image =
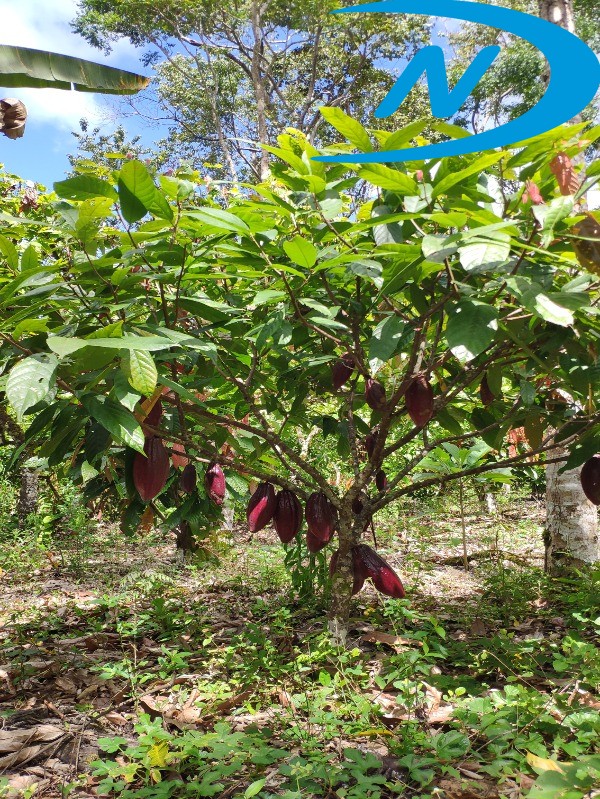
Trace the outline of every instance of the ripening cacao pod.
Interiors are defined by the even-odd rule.
[[[484,375],[480,384],[479,391],[481,401],[484,406],[488,406],[494,401],[495,397],[490,388],[488,382],[486,373]]]
[[[398,576],[389,564],[370,547],[367,545],[359,545],[353,548],[357,553],[361,566],[366,576],[371,578],[376,588],[383,594],[396,598],[403,598],[405,594],[404,588]]]
[[[387,485],[388,483],[386,474],[383,470],[379,470],[376,474],[375,479],[376,486],[379,491],[383,492],[387,490]]]
[[[369,458],[371,458],[374,450],[377,443],[378,437],[378,432],[374,431],[369,433],[365,438],[364,443],[365,449]]]
[[[354,370],[354,360],[351,353],[346,353],[343,357],[335,362],[332,366],[332,383],[334,390],[337,390],[343,386],[350,378]]]
[[[209,464],[204,477],[204,484],[207,495],[219,506],[223,504],[226,491],[226,484],[224,472],[219,464],[213,462]]]
[[[418,375],[411,383],[406,392],[405,399],[407,410],[412,421],[417,427],[421,427],[425,426],[433,416],[433,404],[434,400],[432,387],[428,380],[422,375]]]
[[[323,492],[314,492],[309,497],[306,504],[306,520],[309,533],[321,541],[328,542],[333,535],[337,521],[337,512],[335,508]]]
[[[179,442],[175,442],[172,444],[171,457],[171,461],[174,467],[179,468],[185,468],[189,464],[189,460],[186,455],[186,451],[184,445]]]
[[[162,403],[159,398],[155,403],[145,418],[143,422],[153,427],[157,427],[159,424],[163,414],[163,408]]]
[[[156,436],[150,436],[145,439],[144,448],[145,456],[136,451],[133,464],[133,481],[137,491],[143,501],[149,501],[158,495],[166,483],[170,468],[169,455],[161,439]]]
[[[264,528],[272,519],[275,511],[276,503],[276,499],[275,490],[272,484],[268,482],[262,482],[250,498],[247,508],[247,519],[250,532],[256,532]]]
[[[192,493],[196,487],[197,477],[196,469],[194,465],[189,462],[185,467],[180,477],[179,483],[180,489],[186,493]]]
[[[360,497],[356,497],[353,501],[351,507],[353,512],[357,515],[361,513],[364,507]]]
[[[318,538],[312,534],[307,530],[306,537],[307,547],[310,553],[315,553],[319,551],[324,548],[327,544],[329,539],[325,541]]]
[[[584,492],[589,501],[596,505],[600,505],[600,454],[596,454],[589,459],[583,466],[580,475],[581,485]]]
[[[380,383],[372,378],[368,377],[365,382],[365,395],[366,401],[370,408],[375,411],[382,411],[386,404],[386,394],[384,386]]]
[[[303,512],[301,504],[294,492],[288,489],[284,489],[277,494],[275,510],[273,517],[273,523],[276,531],[282,543],[288,543],[292,541],[299,531],[302,524]]]

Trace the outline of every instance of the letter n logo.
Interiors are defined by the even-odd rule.
[[[460,109],[491,65],[500,51],[500,46],[489,46],[480,51],[451,91],[449,89],[443,48],[436,46],[428,46],[418,52],[405,69],[389,92],[375,111],[375,117],[383,118],[391,115],[399,108],[423,73],[425,72],[428,85],[432,115],[439,118],[451,117]]]

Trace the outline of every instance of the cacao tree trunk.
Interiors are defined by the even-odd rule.
[[[21,470],[21,483],[17,508],[19,524],[21,528],[25,527],[29,515],[37,512],[38,508],[39,490],[39,474],[38,470],[33,468],[23,467]]]
[[[600,558],[600,553],[598,545],[598,523],[596,507],[589,502],[582,491],[579,477],[580,469],[572,470],[559,474],[560,464],[549,464],[546,468],[546,506],[547,518],[545,534],[545,566],[547,571],[555,574],[567,572],[583,564],[597,562]],[[574,33],[575,24],[572,0],[538,0],[539,16]],[[571,123],[576,123],[582,120],[579,114]]]
[[[546,468],[546,497],[547,519],[545,535],[545,562],[546,570],[553,574],[563,574],[577,568],[597,562],[600,558],[600,550],[596,506],[587,500],[581,488],[580,477],[581,468],[558,474],[561,464],[549,464]]]
[[[184,558],[186,553],[190,553],[196,550],[197,546],[192,533],[189,523],[185,520],[183,520],[176,529],[176,549],[182,553],[182,557]]]
[[[344,647],[347,638],[353,582],[353,575],[351,549],[358,541],[354,532],[351,517],[351,510],[347,509],[341,513],[338,531],[339,547],[339,552],[336,569],[332,577],[332,583],[328,626],[333,645]]]

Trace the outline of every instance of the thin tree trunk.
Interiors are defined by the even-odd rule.
[[[20,490],[17,508],[19,524],[22,528],[26,526],[29,515],[37,512],[38,508],[39,490],[39,473],[37,469],[23,467],[21,470],[21,481]]]
[[[546,466],[547,488],[546,492],[547,522],[545,537],[546,550],[545,561],[547,571],[554,574],[564,574],[576,568],[596,563],[600,558],[600,547],[599,543],[596,506],[587,500],[581,489],[580,476],[580,469],[566,471],[562,475],[558,474],[561,463]]]
[[[251,70],[252,80],[255,95],[256,105],[258,141],[262,144],[268,144],[267,109],[267,95],[263,75],[262,59],[264,46],[263,41],[263,32],[261,27],[262,7],[259,0],[255,0],[251,7],[251,20],[253,35],[253,40]],[[262,149],[259,162],[259,169],[260,181],[265,179],[269,169],[268,153]]]
[[[547,519],[544,537],[546,570],[555,574],[567,572],[584,564],[594,563],[600,559],[598,540],[598,521],[596,507],[589,502],[582,491],[579,477],[580,469],[567,471],[559,475],[560,464],[549,464],[546,468],[546,505]],[[572,0],[538,0],[539,16],[574,33],[575,24]],[[581,122],[581,115],[569,121],[573,123]],[[545,73],[545,81],[549,79],[549,73]]]
[[[340,514],[338,533],[339,544],[337,566],[332,578],[332,583],[328,625],[332,643],[338,646],[344,646],[347,638],[353,585],[354,580],[353,575],[351,548],[360,541],[360,533],[353,529],[352,511],[344,508]]]

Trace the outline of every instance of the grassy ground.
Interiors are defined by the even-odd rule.
[[[326,597],[290,580],[281,546],[267,530],[251,539],[243,529],[219,533],[207,542],[208,562],[179,563],[172,540],[150,532],[136,539],[124,539],[111,525],[90,523],[73,495],[51,513],[40,514],[25,533],[16,533],[8,500],[0,494],[0,564],[3,588],[0,603],[0,796],[106,796],[159,799],[168,797],[373,799],[391,797],[579,799],[600,794],[600,655],[598,651],[600,571],[571,581],[552,581],[542,573],[541,503],[516,492],[500,496],[498,510],[489,514],[470,496],[462,522],[455,495],[416,501],[397,508],[378,525],[378,549],[402,573],[408,599],[386,600],[369,586],[355,600],[349,645],[344,651],[332,649],[324,632]],[[469,572],[463,568],[462,523],[468,542]]]

